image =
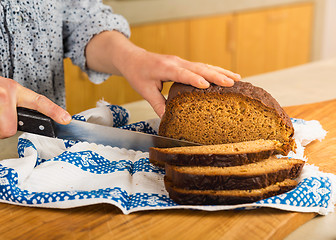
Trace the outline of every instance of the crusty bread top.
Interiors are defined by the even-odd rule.
[[[166,105],[168,105],[170,101],[178,95],[188,93],[216,93],[221,95],[226,94],[230,94],[230,93],[243,95],[249,98],[252,98],[258,100],[263,104],[268,107],[274,109],[279,114],[286,125],[293,128],[293,126],[289,116],[285,112],[279,104],[268,92],[261,88],[255,86],[248,82],[238,81],[231,87],[223,87],[213,84],[209,88],[203,89],[196,88],[192,86],[179,83],[175,83],[171,86],[168,97]]]

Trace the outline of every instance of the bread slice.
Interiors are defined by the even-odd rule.
[[[170,165],[185,166],[203,166],[224,167],[242,165],[258,161],[269,158],[272,155],[276,153],[283,153],[280,142],[273,140],[264,140],[259,140],[236,143],[213,145],[167,148],[149,148],[149,158],[150,162],[163,167],[165,163]]]
[[[274,184],[261,189],[243,190],[190,190],[178,188],[173,185],[170,181],[165,181],[165,185],[166,189],[169,194],[170,198],[175,202],[179,204],[186,205],[231,205],[247,203],[255,202],[260,200],[284,193],[291,190],[297,186],[297,182],[295,180],[287,179],[285,180]]]
[[[166,173],[165,177],[167,181],[171,182],[174,186],[178,188],[200,190],[247,190],[264,188],[277,182],[281,182],[287,179],[294,179],[298,177],[303,167],[305,162],[301,160],[290,158],[279,158],[273,156],[265,160],[240,166],[229,167],[195,166],[191,167],[181,166],[175,166],[166,164],[165,169]]]
[[[293,138],[294,130],[290,118],[271,95],[261,88],[256,87],[249,83],[240,81],[235,83],[233,87],[223,87],[212,84],[208,89],[199,89],[185,84],[174,83],[170,89],[166,105],[166,110],[159,127],[159,135],[209,145],[249,141],[261,139],[270,140],[277,140],[282,144],[282,148],[285,155],[296,146]]]

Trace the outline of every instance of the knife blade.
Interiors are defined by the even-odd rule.
[[[149,147],[163,147],[167,148],[171,147],[190,146],[196,146],[201,144],[180,140],[149,134],[101,125],[76,120],[72,120],[68,125],[64,125],[57,123],[50,118],[39,112],[27,108],[17,107],[18,121],[18,130],[20,131],[32,133],[49,137],[62,139],[66,140],[81,141],[111,146],[142,151],[149,151]]]

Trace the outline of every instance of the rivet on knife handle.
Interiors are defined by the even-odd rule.
[[[20,131],[32,133],[50,137],[56,137],[54,125],[54,123],[52,119],[37,111],[25,108],[19,107],[17,108],[18,122],[18,131]]]

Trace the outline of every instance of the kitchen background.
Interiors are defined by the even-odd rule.
[[[207,0],[105,0],[104,3],[110,5],[115,12],[124,15],[131,25],[131,41],[147,50],[159,53],[176,55],[191,61],[197,61],[220,66],[238,73],[245,77],[286,68],[314,61],[336,57],[336,0]],[[65,59],[65,74],[67,101],[67,109],[72,114],[94,107],[98,100],[103,99],[113,104],[123,104],[142,99],[129,85],[124,78],[113,76],[99,86],[90,82],[85,74],[68,59]],[[171,83],[167,83],[163,91],[166,95]]]

